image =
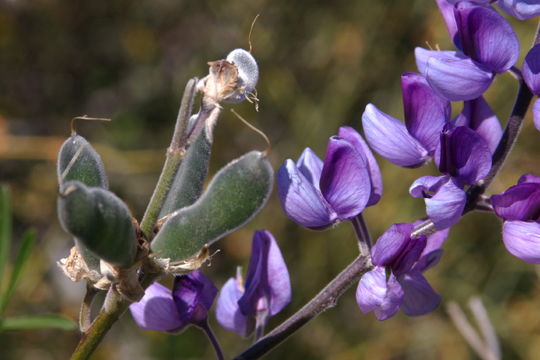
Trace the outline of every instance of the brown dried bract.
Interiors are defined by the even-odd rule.
[[[238,88],[238,68],[232,63],[224,59],[221,60],[209,62],[209,75],[206,77],[203,92],[204,94],[203,101],[208,101],[214,105],[218,104],[233,94]]]
[[[82,256],[75,246],[71,248],[69,256],[57,262],[58,266],[62,269],[65,275],[71,280],[75,282],[82,280],[87,280],[92,283],[98,282],[101,278],[101,274],[94,270],[90,270],[87,265]]]

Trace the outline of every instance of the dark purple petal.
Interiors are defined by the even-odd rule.
[[[522,73],[524,80],[529,88],[534,94],[539,95],[540,93],[540,44],[537,44],[529,51],[524,60],[522,69]]]
[[[459,37],[457,33],[457,26],[454,13],[454,6],[449,1],[445,0],[436,0],[437,4],[442,15],[447,29],[451,39],[457,48],[461,48],[459,41],[460,41]]]
[[[540,99],[538,99],[534,102],[533,109],[533,120],[535,128],[539,131],[540,131]]]
[[[179,314],[173,298],[171,290],[156,282],[146,289],[144,297],[138,302],[131,304],[129,308],[134,319],[140,328],[151,330],[156,330],[161,331],[176,332],[182,329],[187,323],[182,320]]]
[[[429,84],[439,95],[451,101],[462,101],[475,99],[482,95],[489,87],[493,79],[493,73],[486,68],[471,59],[458,54],[454,55],[444,54],[442,51],[437,57],[430,57],[427,61],[427,65],[424,74]]]
[[[351,127],[345,126],[339,127],[338,136],[348,141],[360,152],[365,156],[367,163],[371,181],[371,188],[370,197],[366,206],[371,206],[378,203],[383,193],[383,185],[380,170],[375,158],[372,153],[367,144],[359,133]]]
[[[238,301],[244,293],[237,279],[231,278],[224,284],[217,301],[216,312],[216,316],[217,320],[222,327],[226,329],[237,333],[244,337],[248,335],[250,331],[248,329],[248,318],[241,313],[238,305]]]
[[[303,152],[299,159],[297,163],[297,167],[302,174],[309,180],[312,185],[320,191],[319,185],[323,166],[323,162],[310,148],[306,148]]]
[[[363,155],[355,149],[353,145],[346,140],[339,137],[333,136],[329,141],[321,177],[320,188],[324,197],[337,214],[340,220],[347,220],[354,217],[363,211],[370,197],[371,191],[371,184],[367,161]]]
[[[498,13],[491,7],[479,6],[466,2],[459,2],[455,8],[455,16],[463,52],[467,55],[493,72],[500,73],[504,72],[514,65],[518,59],[520,50],[518,38],[512,27],[504,17]]]
[[[412,238],[408,241],[407,245],[401,252],[397,259],[393,261],[392,266],[391,264],[392,272],[397,276],[407,273],[419,259],[426,245],[427,240],[426,236],[422,236],[417,238]]]
[[[180,318],[189,323],[200,324],[206,322],[209,310],[211,307],[218,291],[212,282],[199,270],[196,270],[187,275],[176,276],[173,288],[173,299],[177,307]]]
[[[282,310],[291,301],[291,287],[289,273],[281,252],[272,234],[268,230],[255,231],[253,242],[253,247],[245,285],[245,292],[239,303],[241,309],[244,314],[254,314],[261,298],[265,298],[265,303],[269,305],[269,316],[273,316]]]
[[[299,171],[296,165],[292,160],[288,159],[279,169],[277,175],[277,182],[281,203],[284,210],[288,217],[299,224],[306,227],[313,228],[328,226],[336,220],[337,216],[327,204],[319,190],[313,186],[309,180]]]
[[[403,250],[407,247],[407,245],[410,240],[410,235],[415,226],[409,223],[397,223],[399,224],[394,224],[386,231],[381,235],[372,249],[372,261],[374,265],[383,266],[391,265],[400,255]]]
[[[525,221],[532,220],[534,221],[539,219],[540,215],[540,184],[538,183],[528,182],[513,186],[503,193],[491,196],[491,202],[494,210],[497,215],[505,220],[521,220]]]
[[[509,14],[521,20],[525,20],[532,17],[539,16],[540,14],[540,2],[537,0],[498,0],[497,5],[503,10]]]
[[[518,184],[529,183],[540,183],[540,177],[530,174],[525,174],[521,176],[518,181]]]
[[[441,301],[440,295],[435,292],[420,272],[411,272],[399,278],[399,281],[403,289],[404,294],[402,304],[401,306],[404,313],[410,316],[420,316],[434,311],[439,305]]]
[[[460,126],[450,130],[446,129],[442,132],[440,145],[441,147],[440,153],[439,170],[454,177],[459,185],[473,184],[482,179],[487,175],[491,167],[491,152],[487,143],[482,137],[473,130],[464,126]]]
[[[404,73],[401,78],[405,121],[408,132],[416,138],[428,152],[431,156],[436,149],[439,139],[440,133],[444,126],[450,120],[451,107],[450,102],[436,94],[421,74],[413,73]]]
[[[357,287],[356,296],[357,303],[360,309],[364,314],[374,310],[377,319],[381,321],[389,318],[396,314],[399,310],[403,293],[400,285],[392,274],[387,283],[385,271],[384,267],[376,267],[375,269],[363,275]]]
[[[531,221],[505,221],[503,225],[503,241],[508,251],[513,255],[524,261],[535,264],[540,264],[540,223]]]
[[[408,132],[405,125],[396,119],[391,117],[377,109],[373,104],[368,104],[362,116],[362,121],[365,135],[368,142],[373,149],[379,154],[398,166],[413,167],[420,166],[428,160],[428,151],[412,136]]]
[[[423,272],[433,267],[438,264],[441,258],[443,253],[443,249],[437,249],[439,250],[434,250],[427,253],[426,254],[424,249],[425,256],[424,254],[413,267],[413,271]]]
[[[466,126],[476,131],[487,142],[492,154],[497,146],[502,135],[502,128],[498,119],[483,97],[481,97],[476,99],[464,102],[464,106],[462,112],[458,115],[454,121],[455,126]]]

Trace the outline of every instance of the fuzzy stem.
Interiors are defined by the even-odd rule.
[[[216,337],[207,321],[203,324],[198,326],[204,331],[212,345],[216,355],[216,359],[220,360],[224,360],[225,358],[223,352],[219,343]]]
[[[372,238],[364,218],[362,214],[357,215],[357,216],[350,220],[355,232],[359,245],[360,254],[364,256],[368,256],[372,245]]]
[[[191,114],[197,83],[197,78],[191,78],[186,85],[178,115],[173,136],[166,155],[166,159],[159,179],[141,222],[140,227],[145,236],[150,239],[153,228],[158,217],[169,190],[171,184],[185,154],[188,122]]]
[[[341,295],[356,281],[364,274],[373,268],[369,257],[359,256],[339,274],[318,294],[313,298],[303,307],[284,322],[259,340],[235,358],[236,360],[256,359],[262,356],[281,343],[308,322],[319,315],[326,310],[335,306]]]

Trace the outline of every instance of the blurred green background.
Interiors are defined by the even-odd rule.
[[[11,184],[16,238],[30,225],[39,231],[39,242],[7,314],[61,313],[75,320],[85,285],[68,281],[54,262],[67,255],[72,241],[59,227],[55,209],[56,195],[55,157],[61,143],[69,134],[69,120],[77,114],[113,118],[112,123],[78,122],[77,131],[91,141],[102,156],[109,173],[111,189],[127,202],[139,220],[159,174],[185,83],[192,76],[204,77],[208,61],[220,59],[236,47],[248,48],[248,33],[254,16],[260,14],[252,35],[253,53],[260,65],[259,112],[249,102],[233,108],[265,132],[274,144],[270,156],[276,170],[287,157],[296,159],[307,145],[323,157],[327,140],[342,124],[359,128],[364,106],[371,101],[388,114],[403,119],[399,75],[416,69],[412,50],[419,45],[452,49],[434,0],[300,1],[272,0],[232,1],[204,0],[106,1],[0,0],[0,180]],[[470,296],[481,295],[499,336],[505,359],[539,359],[540,355],[540,292],[536,268],[509,255],[502,245],[499,221],[492,214],[468,214],[451,232],[441,264],[426,274],[434,288],[443,295],[443,304],[435,313],[415,319],[400,314],[382,323],[375,320],[373,314],[361,315],[354,298],[355,285],[344,295],[337,306],[303,328],[267,357],[273,359],[476,359],[444,311],[445,301],[454,300],[464,306]],[[247,227],[230,235],[216,245],[221,251],[203,271],[220,287],[239,265],[247,266],[253,230],[265,228],[274,232],[289,266],[293,287],[293,302],[269,323],[270,329],[298,309],[355,257],[357,249],[351,225],[344,224],[328,232],[305,231],[283,215],[275,191],[268,205]],[[128,314],[113,328],[93,359],[210,359],[214,356],[202,332],[192,327],[179,336],[139,330]],[[407,188],[419,176],[436,173],[432,165],[416,170],[401,169],[378,157],[386,191],[380,204],[364,212],[375,239],[394,222],[414,221],[424,215],[424,201],[408,197]],[[78,333],[55,330],[0,333],[0,359],[67,359],[78,341]],[[265,143],[225,108],[217,127],[211,167],[212,173],[232,159]],[[517,147],[490,192],[500,192],[516,182],[521,173],[539,173],[540,134],[535,130],[529,114]],[[504,124],[518,85],[509,75],[501,75],[485,95]],[[233,356],[251,343],[219,327],[212,314],[211,322],[228,356]],[[535,33],[535,20],[520,23],[511,19],[521,40],[524,55]]]

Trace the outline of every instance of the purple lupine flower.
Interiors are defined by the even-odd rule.
[[[513,255],[527,262],[535,264],[540,264],[540,178],[530,174],[526,174],[519,179],[517,185],[511,187],[503,193],[491,196],[491,202],[494,210],[497,215],[504,220],[503,225],[503,242],[508,251]]]
[[[420,72],[425,75],[430,85],[443,97],[452,101],[470,100],[475,99],[484,93],[491,84],[495,74],[502,73],[506,71],[515,64],[519,55],[519,41],[510,24],[497,12],[493,8],[465,1],[458,2],[452,7],[440,0],[438,4],[453,42],[460,51],[456,52],[428,50],[420,48],[415,49],[417,65]]]
[[[448,235],[448,230],[439,231],[428,237],[424,236],[414,239],[410,236],[415,224],[401,223],[392,225],[378,240],[372,250],[372,260],[375,268],[363,276],[358,285],[356,293],[356,299],[361,311],[365,313],[373,311],[378,320],[385,320],[393,316],[401,309],[409,316],[418,316],[426,314],[436,309],[440,303],[440,296],[436,293],[423,276],[424,272],[438,263],[442,255],[442,244]],[[386,270],[390,270],[390,275],[386,277]]]
[[[501,9],[520,20],[525,20],[532,17],[539,16],[540,14],[540,2],[537,0],[498,0],[497,4]]]
[[[435,93],[422,75],[414,73],[404,73],[401,78],[405,124],[379,110],[373,104],[368,104],[362,116],[362,122],[367,141],[375,151],[396,165],[407,167],[416,167],[425,163],[434,153],[437,147],[440,132],[449,120],[451,111],[450,102],[442,98]]]
[[[281,204],[287,216],[299,224],[312,229],[323,229],[339,221],[349,220],[363,211],[366,206],[373,205],[378,202],[382,194],[382,180],[378,166],[373,156],[361,136],[353,129],[349,127],[341,127],[337,136],[330,137],[325,158],[324,164],[311,149],[306,148],[297,162],[289,159],[278,170],[277,181]]]
[[[532,93],[536,95],[540,95],[540,44],[537,44],[529,51],[524,60],[522,71],[523,76],[524,80]],[[537,99],[533,106],[533,118],[536,129],[540,130],[540,99]]]
[[[247,278],[244,285],[240,272],[238,272],[236,278],[230,278],[222,288],[217,302],[216,317],[221,326],[229,330],[234,331],[246,338],[254,329],[263,329],[269,317],[278,313],[291,301],[291,285],[287,267],[277,243],[271,233],[266,230],[256,231],[253,238],[252,253],[248,269]]]
[[[440,230],[447,228],[455,224],[461,216],[466,204],[466,194],[463,189],[465,185],[471,185],[482,179],[488,174],[491,167],[491,152],[488,144],[480,135],[470,128],[463,126],[454,127],[447,125],[441,135],[440,146],[437,151],[435,158],[441,172],[446,175],[437,177],[425,176],[418,179],[410,186],[409,193],[414,197],[424,197],[426,205],[426,213],[433,222],[436,228]]]
[[[195,270],[189,274],[175,277],[174,285],[172,291],[160,284],[156,282],[149,286],[146,290],[144,297],[138,302],[130,305],[130,310],[135,321],[142,329],[164,331],[175,333],[182,331],[187,325],[195,325],[203,327],[206,325],[209,310],[217,294],[217,289],[209,279],[199,270]]]

